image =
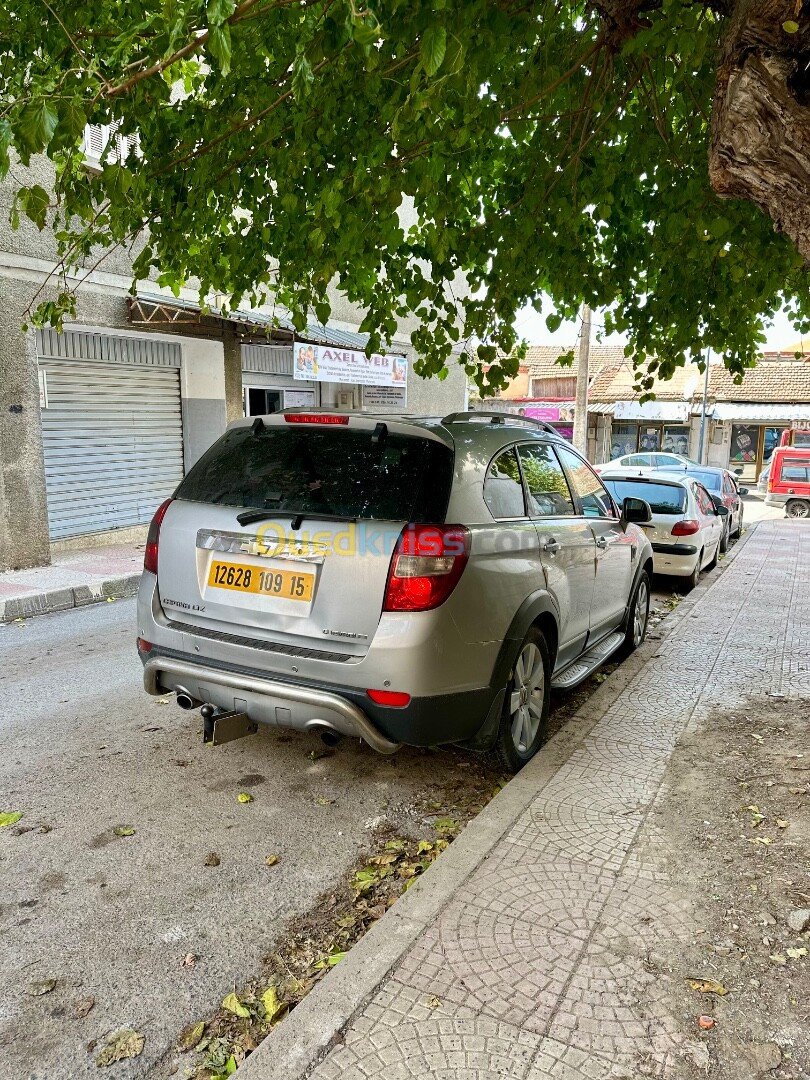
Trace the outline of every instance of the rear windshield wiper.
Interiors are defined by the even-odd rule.
[[[273,509],[259,509],[246,511],[238,515],[236,519],[240,525],[244,526],[277,516],[284,517],[292,515],[291,527],[293,531],[298,531],[305,517],[320,520],[350,522],[356,522],[356,517],[344,515],[327,514],[316,511],[293,511]]]

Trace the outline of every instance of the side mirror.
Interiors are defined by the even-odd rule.
[[[648,522],[653,518],[649,504],[644,500],[634,497],[626,497],[623,501],[621,519],[622,523],[644,523]]]
[[[749,488],[747,487],[739,487],[738,490],[739,494],[742,496],[749,494]]]
[[[718,515],[722,517],[726,517],[729,516],[730,511],[724,504],[719,496],[713,495],[711,497],[713,505]]]

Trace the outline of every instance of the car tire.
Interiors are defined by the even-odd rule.
[[[728,524],[724,526],[719,546],[719,553],[725,553],[728,549],[730,538],[730,526]]]
[[[720,542],[718,542],[718,545],[712,558],[705,568],[707,572],[712,570],[716,568],[718,561],[720,550]]]
[[[539,628],[531,627],[516,656],[508,679],[497,737],[493,750],[498,766],[511,773],[516,773],[531,759],[547,738],[550,699],[551,667],[550,654],[546,638]]]
[[[627,623],[625,629],[625,639],[620,651],[621,657],[627,657],[643,643],[648,629],[651,588],[650,579],[646,571],[642,571],[632,594],[628,609]]]
[[[689,592],[698,585],[700,578],[702,561],[704,552],[701,550],[697,558],[694,570],[690,576],[684,580],[683,587],[683,592]]]
[[[742,533],[743,525],[743,512],[741,508],[736,531],[732,534],[731,538],[737,540],[741,537]]]
[[[795,519],[805,519],[810,518],[810,502],[800,499],[788,502],[786,506],[786,516]]]

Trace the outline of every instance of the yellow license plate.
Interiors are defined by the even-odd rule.
[[[211,565],[208,581],[209,586],[306,602],[311,601],[314,582],[314,574],[296,571],[267,569],[231,562],[214,561]]]

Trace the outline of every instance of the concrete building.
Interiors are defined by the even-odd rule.
[[[71,283],[78,295],[77,319],[65,324],[65,332],[21,330],[29,308],[56,295],[56,246],[52,231],[38,229],[25,218],[16,231],[7,225],[14,189],[22,182],[50,187],[50,162],[36,159],[28,171],[15,166],[15,178],[0,185],[0,570],[47,564],[54,549],[142,537],[154,510],[212,441],[238,416],[306,404],[372,411],[448,412],[466,407],[466,375],[456,363],[444,381],[419,379],[411,369],[415,356],[408,339],[414,324],[402,323],[388,350],[406,358],[405,379],[392,388],[363,386],[343,373],[334,382],[294,377],[294,344],[327,347],[344,356],[364,349],[367,339],[357,331],[364,313],[333,293],[329,326],[312,325],[296,336],[289,323],[273,328],[270,312],[201,315],[193,290],[176,299],[163,294],[155,282],[141,282],[133,298],[130,255],[121,250],[87,260]]]

